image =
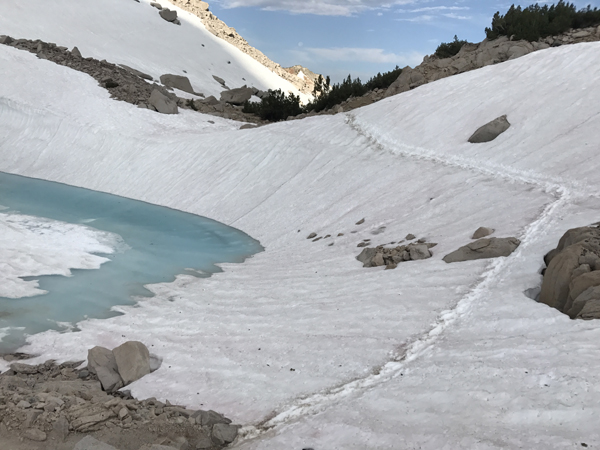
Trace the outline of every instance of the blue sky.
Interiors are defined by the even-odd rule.
[[[359,76],[364,81],[376,73],[391,70],[397,65],[401,67],[418,65],[425,55],[433,53],[441,42],[451,41],[456,33],[459,38],[478,43],[485,38],[484,28],[491,24],[492,15],[497,11],[505,13],[513,2],[490,0],[326,0],[322,1],[310,0],[209,0],[210,10],[227,24],[235,29],[252,45],[283,66],[302,64],[315,72],[331,76],[333,81],[338,81],[350,74],[354,77]],[[578,8],[590,5],[594,7],[600,6],[600,0],[575,1]],[[515,1],[516,5],[527,6],[535,2],[523,2]]]

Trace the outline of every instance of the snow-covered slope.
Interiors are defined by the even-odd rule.
[[[573,448],[581,442],[600,446],[597,418],[600,413],[599,328],[597,322],[575,321],[526,297],[522,292],[539,284],[542,258],[567,228],[598,221],[600,202],[596,188],[600,182],[600,91],[596,86],[600,71],[600,43],[548,49],[515,60],[436,82],[350,113],[276,124],[253,130],[237,130],[224,119],[214,125],[199,120],[199,114],[185,110],[177,117],[154,114],[111,99],[89,77],[0,45],[0,170],[97,189],[197,213],[236,226],[261,241],[267,251],[206,280],[181,276],[176,282],[150,287],[157,295],[118,317],[81,323],[77,335],[51,332],[32,337],[27,351],[44,353],[39,359],[83,358],[91,345],[115,346],[129,339],[143,340],[165,359],[162,368],[132,385],[133,393],[220,411],[248,426],[239,449],[313,448],[317,449],[448,448]],[[438,243],[432,259],[401,264],[396,270],[364,269],[353,259],[363,238],[381,244],[402,239],[408,232]],[[523,243],[511,257],[446,265],[441,256],[465,244],[477,226],[495,227],[497,236],[518,236]],[[465,141],[478,126],[505,113],[513,126],[492,143],[473,145]],[[333,236],[314,243],[304,238],[312,231]]]
[[[102,0],[84,1],[58,0],[49,2],[45,0],[2,0],[0,19],[0,33],[16,38],[39,39],[71,48],[76,45],[84,57],[92,57],[118,64],[124,64],[149,74],[157,80],[162,74],[169,73],[187,76],[195,90],[218,98],[223,89],[219,83],[213,79],[213,75],[223,78],[230,89],[248,85],[263,90],[280,88],[285,92],[299,93],[297,88],[230,44],[216,37],[207,31],[199,18],[170,4],[170,9],[176,9],[182,25],[178,26],[161,19],[156,8],[150,6],[150,0],[143,0],[139,3],[132,0]]]

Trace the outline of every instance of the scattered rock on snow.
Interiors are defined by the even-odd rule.
[[[162,10],[163,9],[161,4],[156,2],[150,2],[150,5],[158,9],[158,10]]]
[[[160,76],[160,80],[162,84],[169,87],[174,88],[193,94],[196,92],[193,89],[189,79],[187,77],[178,75],[170,74],[165,74]]]
[[[309,234],[306,239],[312,239],[316,237],[317,235],[317,234],[313,232]]]
[[[473,234],[471,239],[480,239],[484,237],[488,236],[494,233],[495,230],[491,228],[485,227],[479,227]]]
[[[160,91],[158,89],[154,89],[151,94],[149,100],[148,98],[148,103],[156,109],[159,113],[168,114],[178,114],[178,109],[176,101],[172,100]]]
[[[393,248],[387,248],[380,246],[373,248],[364,248],[360,254],[355,258],[359,261],[363,263],[363,267],[371,267],[386,266],[387,269],[393,269],[399,264],[406,261],[427,259],[432,256],[430,249],[438,244],[432,243],[414,243],[404,246],[404,245]]]
[[[505,132],[512,125],[508,122],[506,114],[491,121],[477,129],[473,135],[468,139],[468,142],[473,143],[480,143],[489,142],[497,138],[501,134]]]
[[[213,79],[215,80],[222,85],[225,86],[225,80],[222,78],[215,75],[213,75]]]
[[[516,238],[512,237],[506,238],[496,238],[480,239],[468,244],[445,256],[443,259],[446,263],[460,262],[465,261],[498,257],[503,256],[508,256],[520,245],[520,241]]]
[[[228,103],[235,105],[241,105],[250,99],[253,94],[254,90],[245,86],[244,87],[226,90],[221,92],[220,101]]]
[[[159,11],[159,15],[165,20],[172,23],[176,21],[177,19],[177,13],[176,11],[172,11],[167,8],[165,8]]]

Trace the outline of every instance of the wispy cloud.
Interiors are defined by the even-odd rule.
[[[443,14],[443,16],[449,18],[459,20],[468,20],[472,18],[471,16],[463,16],[453,13],[449,13],[447,14]]]
[[[396,53],[387,52],[383,49],[377,48],[365,48],[334,47],[330,48],[305,48],[301,51],[294,51],[295,57],[308,63],[312,63],[324,61],[329,62],[348,62],[359,63],[392,64],[402,66],[410,65],[413,66],[419,64],[422,60],[424,55],[418,52]]]
[[[437,16],[429,15],[419,15],[419,16],[404,18],[400,18],[395,20],[402,21],[420,23],[425,23],[433,21]]]
[[[413,9],[398,9],[397,12],[406,13],[414,13],[429,12],[448,11],[469,10],[470,7],[446,6],[434,6],[430,7],[425,7]]]
[[[388,9],[394,6],[411,5],[417,5],[428,2],[429,0],[337,0],[309,0],[305,1],[291,0],[219,0],[218,3],[225,8],[255,7],[270,11],[286,11],[295,14],[305,14],[339,16],[350,16],[368,10]]]

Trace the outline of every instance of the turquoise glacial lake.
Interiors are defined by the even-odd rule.
[[[0,205],[8,208],[2,213],[16,213],[83,225],[119,235],[126,245],[115,253],[102,255],[110,259],[98,269],[84,270],[71,270],[73,275],[69,277],[55,275],[27,278],[39,280],[39,287],[49,293],[31,297],[12,299],[0,297],[0,329],[5,335],[0,342],[0,353],[12,352],[25,343],[27,336],[51,329],[65,331],[65,324],[73,325],[87,318],[107,318],[122,314],[111,310],[114,305],[131,305],[152,295],[143,285],[173,281],[176,275],[185,273],[197,276],[208,276],[221,270],[215,263],[240,263],[252,255],[264,250],[260,243],[241,231],[207,218],[143,202],[104,193],[47,181],[8,174],[0,172]]]

